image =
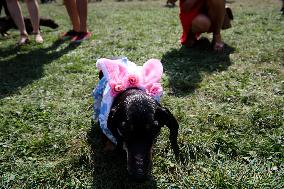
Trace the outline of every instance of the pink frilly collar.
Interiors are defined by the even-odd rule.
[[[103,72],[104,76],[108,82],[110,89],[110,95],[114,97],[118,94],[124,91],[129,88],[137,87],[143,90],[148,94],[154,97],[159,97],[163,94],[163,89],[160,83],[161,78],[163,73],[163,67],[160,61],[156,59],[151,59],[146,62],[143,66],[138,66],[134,63],[129,61],[127,59],[120,59],[114,60],[103,58],[97,61],[96,65],[99,70]]]

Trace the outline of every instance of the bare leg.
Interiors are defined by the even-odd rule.
[[[208,15],[210,19],[212,24],[213,40],[213,46],[214,50],[218,51],[222,51],[224,47],[224,45],[221,38],[221,29],[223,24],[225,13],[225,1],[223,0],[209,0],[205,1],[207,2]]]
[[[203,14],[198,14],[200,15],[196,16],[192,22],[192,32],[197,33],[199,33],[208,32],[211,25],[211,21],[210,20],[207,16]]]
[[[35,38],[36,42],[41,43],[43,42],[43,40],[40,34],[39,25],[39,10],[37,0],[26,0],[26,2],[30,16],[31,21],[33,28],[33,33],[35,34]]]
[[[20,38],[18,42],[19,45],[23,44],[27,41],[28,37],[28,34],[27,34],[23,18],[20,6],[19,5],[18,0],[7,0],[7,6],[9,10],[11,16],[14,21],[20,32]]]
[[[187,46],[185,47],[191,47],[195,44],[196,40],[195,34],[198,33],[208,32],[210,27],[211,23],[210,19],[205,15],[203,14],[199,14],[193,19],[191,27],[190,34],[188,34],[188,38],[185,45]]]
[[[77,9],[76,0],[64,0],[64,4],[65,6],[72,23],[73,30],[74,30],[78,32],[80,31],[80,22],[78,13]]]
[[[75,1],[77,2],[77,8],[78,14],[80,21],[80,32],[87,32],[87,18],[88,4],[88,0],[79,0]]]

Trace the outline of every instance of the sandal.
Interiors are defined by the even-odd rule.
[[[224,43],[222,42],[220,43],[215,43],[213,46],[213,50],[216,52],[223,52],[224,50]]]
[[[34,36],[35,34],[35,39],[36,43],[40,43],[39,44],[43,43],[43,39],[41,35],[39,34],[41,33],[33,33]]]
[[[214,35],[213,33],[213,42],[212,40],[213,50],[216,52],[223,52],[224,50],[224,46],[225,46],[221,39],[221,34],[216,34]],[[217,42],[218,41],[220,42]]]
[[[20,34],[20,38],[18,42],[17,41],[16,46],[21,46],[29,43],[28,35],[26,34]]]

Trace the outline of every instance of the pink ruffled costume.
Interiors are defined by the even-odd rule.
[[[143,66],[138,66],[134,63],[129,61],[127,58],[123,58],[114,60],[102,58],[97,61],[96,65],[99,70],[103,72],[104,77],[100,80],[97,86],[93,91],[94,101],[94,119],[99,120],[101,129],[106,136],[115,144],[117,143],[116,139],[112,135],[107,126],[107,121],[108,117],[114,98],[120,93],[124,91],[129,88],[138,88],[144,90],[148,95],[152,96],[155,100],[159,101],[162,95],[163,91],[160,81],[163,73],[163,69],[162,65],[160,61],[156,59],[151,59],[146,62]]]

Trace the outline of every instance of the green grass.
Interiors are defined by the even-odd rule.
[[[225,53],[219,54],[210,51],[210,42],[204,37],[197,48],[188,50],[181,47],[178,41],[181,31],[178,16],[178,8],[164,8],[165,1],[133,1],[117,2],[105,0],[101,3],[89,4],[89,28],[93,33],[91,39],[79,45],[74,45],[57,41],[59,33],[69,29],[70,23],[65,9],[60,3],[40,5],[41,16],[54,18],[61,26],[56,30],[41,28],[45,43],[37,46],[34,42],[17,50],[14,45],[18,38],[18,32],[13,30],[7,38],[0,37],[0,188],[161,188],[284,188],[284,68],[284,17],[280,15],[280,2],[272,0],[240,0],[230,3],[235,17],[232,28],[222,32],[223,38],[227,45]],[[91,121],[93,102],[91,92],[98,80],[98,73],[94,64],[98,58],[124,56],[140,65],[151,57],[161,59],[164,67],[163,85],[166,92],[161,103],[172,111],[180,124],[179,141],[181,152],[185,159],[183,164],[175,161],[168,139],[168,129],[163,129],[154,148],[152,179],[144,183],[133,183],[127,178],[125,156],[122,152],[105,153],[100,140],[98,126]],[[211,40],[211,36],[207,34],[202,36]]]

